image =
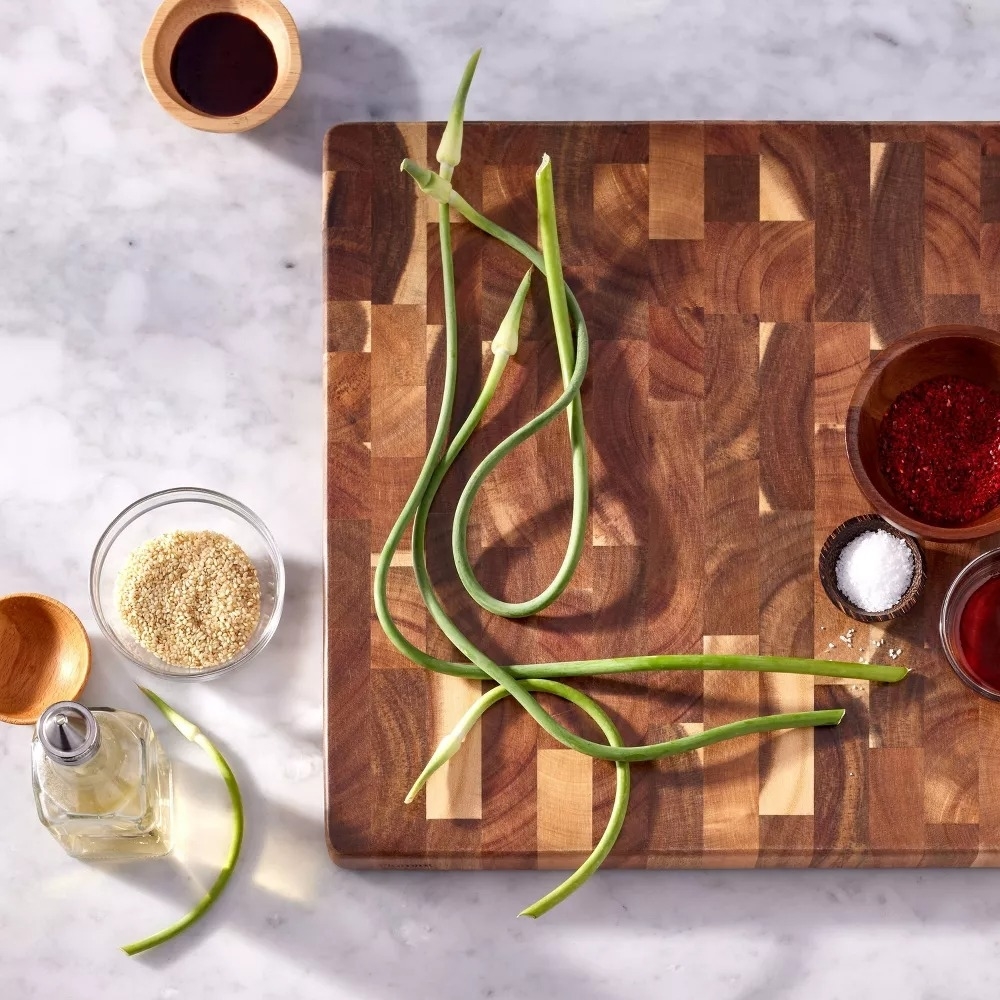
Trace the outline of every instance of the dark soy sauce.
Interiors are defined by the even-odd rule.
[[[221,12],[207,15],[194,21],[182,32],[173,51],[170,68],[171,78],[181,97],[194,108],[209,115],[228,117],[245,113],[263,101],[274,87],[278,73],[277,60],[273,45],[264,32],[249,18],[233,13]]]

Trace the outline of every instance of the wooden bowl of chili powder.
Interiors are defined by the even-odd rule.
[[[900,530],[933,540],[958,541],[978,538],[1000,531],[1000,333],[974,326],[950,325],[925,328],[900,339],[876,355],[856,387],[846,418],[846,443],[851,469],[862,492],[878,513]]]

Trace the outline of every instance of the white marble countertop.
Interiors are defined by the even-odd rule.
[[[546,873],[348,873],[327,861],[322,826],[321,586],[322,484],[320,145],[326,127],[342,119],[442,117],[466,54],[486,44],[469,116],[488,118],[1000,118],[1000,9],[995,0],[838,0],[816,5],[794,0],[372,0],[365,4],[290,0],[303,35],[305,72],[294,102],[270,124],[244,137],[212,136],[178,126],[153,103],[140,79],[137,52],[154,3],[101,0],[39,0],[5,6],[0,16],[0,447],[0,591],[42,590],[76,607],[92,631],[96,660],[88,700],[138,706],[130,671],[98,636],[87,598],[87,571],[94,541],[115,512],[142,494],[173,485],[207,485],[243,499],[270,524],[287,558],[289,587],[284,621],[270,650],[242,673],[212,685],[157,684],[163,694],[227,743],[246,783],[248,851],[231,889],[198,931],[146,958],[128,959],[116,948],[185,912],[217,862],[225,834],[224,794],[193,748],[167,733],[188,818],[176,862],[103,871],[68,860],[35,819],[29,779],[27,730],[0,726],[3,849],[0,854],[0,992],[4,997],[119,998],[517,998],[730,998],[987,997],[999,986],[1000,872],[604,873],[542,923],[516,922],[515,913],[553,882]]]

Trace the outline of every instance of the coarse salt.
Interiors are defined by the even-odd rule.
[[[869,613],[878,613],[889,609],[898,603],[913,579],[914,562],[912,553],[904,540],[882,529],[865,532],[845,545],[836,563],[836,578],[838,590],[856,606]]]

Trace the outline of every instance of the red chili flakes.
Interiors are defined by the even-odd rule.
[[[878,439],[880,466],[889,483],[909,512],[925,522],[940,525],[961,525],[971,522],[1000,504],[1000,394],[958,376],[941,376],[921,382],[895,399],[880,424]]]

